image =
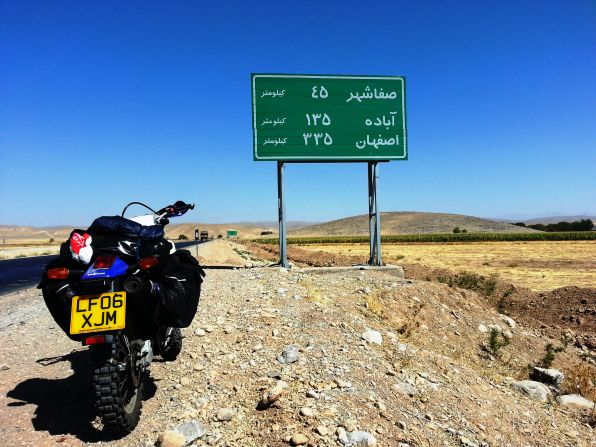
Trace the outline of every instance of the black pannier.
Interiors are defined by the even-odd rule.
[[[159,323],[166,326],[184,328],[190,325],[196,313],[199,301],[201,285],[205,273],[197,261],[188,250],[181,249],[169,256],[163,267],[162,274],[160,279],[161,289],[158,317]]]
[[[77,341],[81,341],[82,335],[70,335],[70,321],[72,297],[76,295],[70,286],[67,281],[47,281],[45,273],[39,287],[42,291],[44,301],[51,315],[59,326],[70,339]],[[67,259],[64,261],[60,258],[52,260],[48,264],[46,269],[68,265],[72,266],[74,261]]]

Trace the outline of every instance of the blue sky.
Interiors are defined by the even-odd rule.
[[[596,1],[498,1],[278,2],[156,2],[0,1],[0,223],[40,225],[87,224],[97,215],[118,213],[126,202],[136,199],[160,206],[180,198],[200,205],[186,220],[210,222],[276,219],[275,163],[252,161],[250,72],[405,75],[407,82],[409,160],[380,166],[379,205],[383,211],[416,210],[494,216],[596,213]],[[367,212],[366,164],[293,164],[286,168],[288,218],[294,220],[324,220]]]

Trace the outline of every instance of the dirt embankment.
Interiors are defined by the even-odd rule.
[[[479,293],[497,310],[543,332],[556,339],[564,338],[567,343],[571,341],[588,353],[593,352],[596,361],[596,288],[565,287],[546,292],[537,292],[491,277],[470,273],[464,274],[441,268],[431,268],[420,264],[410,263],[403,264],[399,259],[385,258],[385,262],[402,265],[407,278],[425,281],[439,282],[456,288],[472,290]],[[344,255],[322,251],[306,250],[291,244],[288,248],[288,258],[298,266],[346,266],[366,263],[368,259],[363,256]],[[270,244],[246,243],[247,248],[262,257],[275,261],[279,260],[279,251],[278,246]]]
[[[305,250],[293,245],[287,246],[288,257],[296,266],[315,266],[319,267],[346,266],[361,264],[368,262],[368,257],[336,254],[320,251]],[[279,262],[279,246],[272,244],[263,244],[251,242],[242,242],[242,245],[246,246],[249,251],[262,258],[275,262]]]

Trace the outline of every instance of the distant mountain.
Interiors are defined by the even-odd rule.
[[[255,221],[253,222],[249,221],[244,222],[238,222],[234,225],[246,225],[267,228],[278,228],[278,221]],[[293,221],[289,220],[291,221],[286,221],[287,228],[290,229],[295,228],[299,228],[316,224],[321,222],[315,221]]]
[[[194,238],[194,232],[197,227],[201,230],[207,230],[212,235],[216,237],[220,234],[225,237],[227,230],[238,230],[238,237],[252,238],[260,235],[262,231],[270,231],[277,232],[277,222],[273,222],[269,225],[264,225],[260,223],[253,224],[248,222],[242,223],[233,223],[213,224],[191,223],[170,224],[165,227],[166,237],[173,239],[177,239],[182,234],[190,239]],[[40,227],[9,225],[0,225],[0,244],[4,238],[10,244],[19,243],[27,244],[30,243],[45,243],[52,239],[59,243],[66,240],[74,227],[69,226],[51,227]]]
[[[382,212],[381,217],[381,231],[382,235],[404,234],[451,233],[455,227],[472,232],[533,232],[537,230],[515,226],[511,224],[470,216],[454,214],[418,212]],[[289,232],[289,236],[332,236],[367,235],[369,231],[368,226],[368,215],[359,215],[301,228]]]

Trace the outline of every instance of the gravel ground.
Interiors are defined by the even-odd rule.
[[[521,394],[509,384],[516,379],[527,378],[526,364],[536,361],[548,340],[537,330],[519,325],[510,329],[482,297],[436,283],[398,279],[386,273],[353,271],[330,274],[301,273],[274,268],[208,271],[198,315],[185,333],[183,354],[173,363],[153,363],[139,427],[125,438],[110,440],[103,436],[93,414],[88,352],[64,336],[50,317],[36,288],[0,296],[0,433],[5,445],[56,445],[154,446],[160,435],[184,421],[197,420],[207,432],[192,445],[244,446],[335,445],[425,446],[596,446],[588,413],[564,408],[551,401],[541,403]],[[485,353],[487,335],[478,328],[493,323],[511,332],[511,342],[496,357]],[[575,356],[572,347],[563,355]]]

